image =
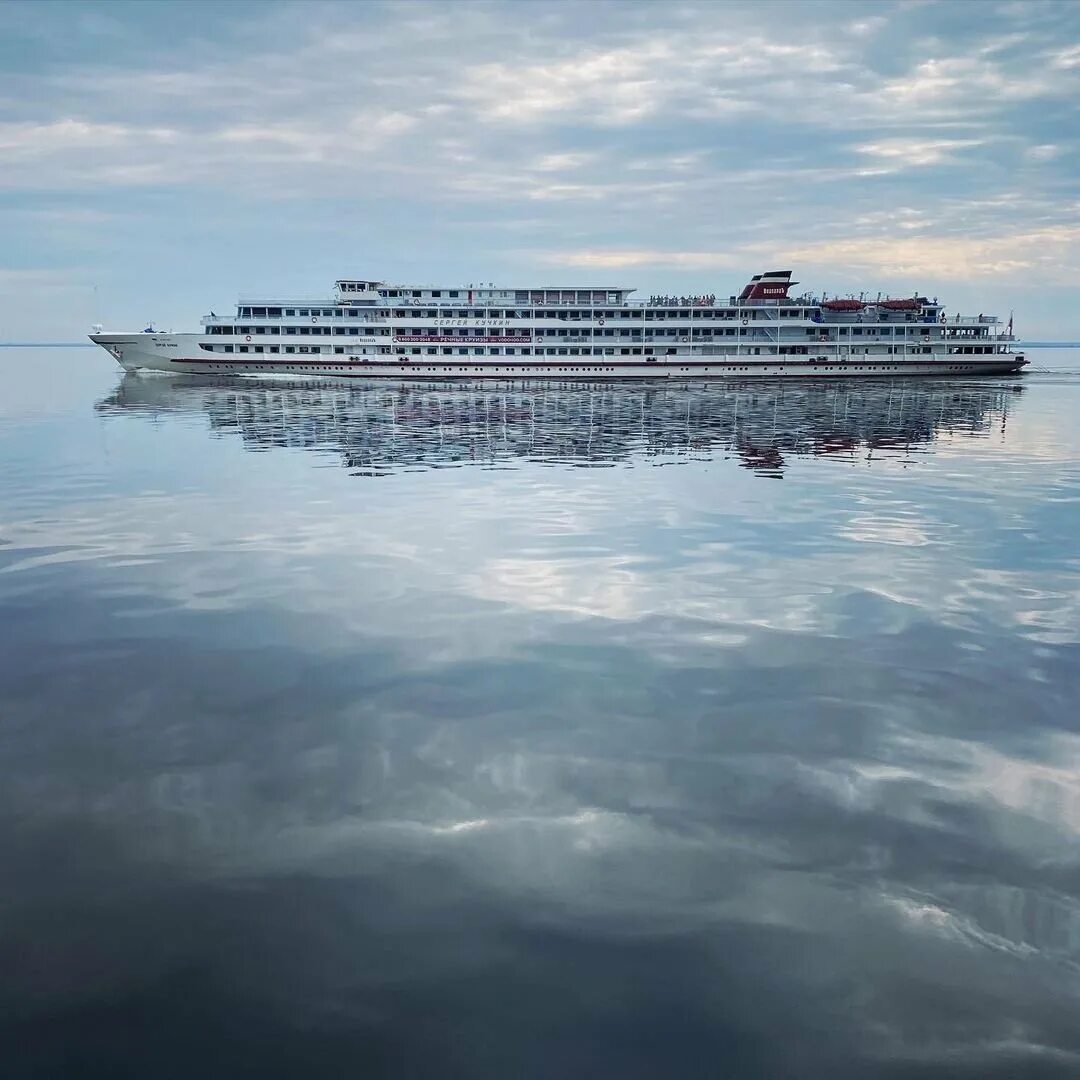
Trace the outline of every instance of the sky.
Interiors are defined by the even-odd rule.
[[[807,2],[477,2],[127,3],[0,0],[0,341],[77,340],[97,321],[112,329],[197,329],[200,315],[230,310],[240,296],[325,299],[336,277],[372,277],[399,283],[624,286],[642,292],[732,294],[755,272],[791,268],[802,290],[938,295],[952,311],[1016,313],[1017,333],[1031,340],[1080,340],[1080,2]]]

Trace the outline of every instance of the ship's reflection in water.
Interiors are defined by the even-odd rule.
[[[22,392],[0,400],[0,819],[0,1078],[137,1077],[472,1078],[1005,1078],[1080,1075],[1080,732],[1080,603],[1077,592],[1080,377],[1009,380],[635,385],[347,383],[128,377],[88,366],[79,349],[50,381],[36,356],[11,361]]]
[[[343,465],[361,475],[377,475],[397,469],[475,464],[493,466],[519,459],[600,467],[638,460],[661,464],[716,455],[731,456],[762,475],[781,476],[789,458],[806,455],[870,456],[875,452],[915,452],[942,435],[982,435],[1005,428],[1010,399],[1020,387],[993,383],[915,380],[653,384],[453,383],[332,384],[262,380],[168,379],[129,374],[99,408],[104,414],[120,410],[184,410],[205,412],[214,431],[237,433],[249,448],[296,447],[340,451]]]

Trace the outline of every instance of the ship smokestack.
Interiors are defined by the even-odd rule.
[[[738,299],[740,302],[788,299],[788,289],[799,283],[791,281],[792,270],[786,271],[773,271],[754,276],[744,288]]]

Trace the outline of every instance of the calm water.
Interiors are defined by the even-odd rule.
[[[1080,1063],[1080,352],[1033,352],[1036,371],[1008,380],[733,386],[413,386],[124,377],[98,350],[3,350],[0,359],[0,1033],[4,1077],[1076,1077]]]

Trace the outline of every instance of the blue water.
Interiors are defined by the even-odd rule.
[[[1024,376],[992,380],[659,386],[489,384],[440,386],[125,376],[98,350],[0,351],[0,1025],[3,1077],[1076,1077],[1080,1061],[1080,351],[1038,350]]]

